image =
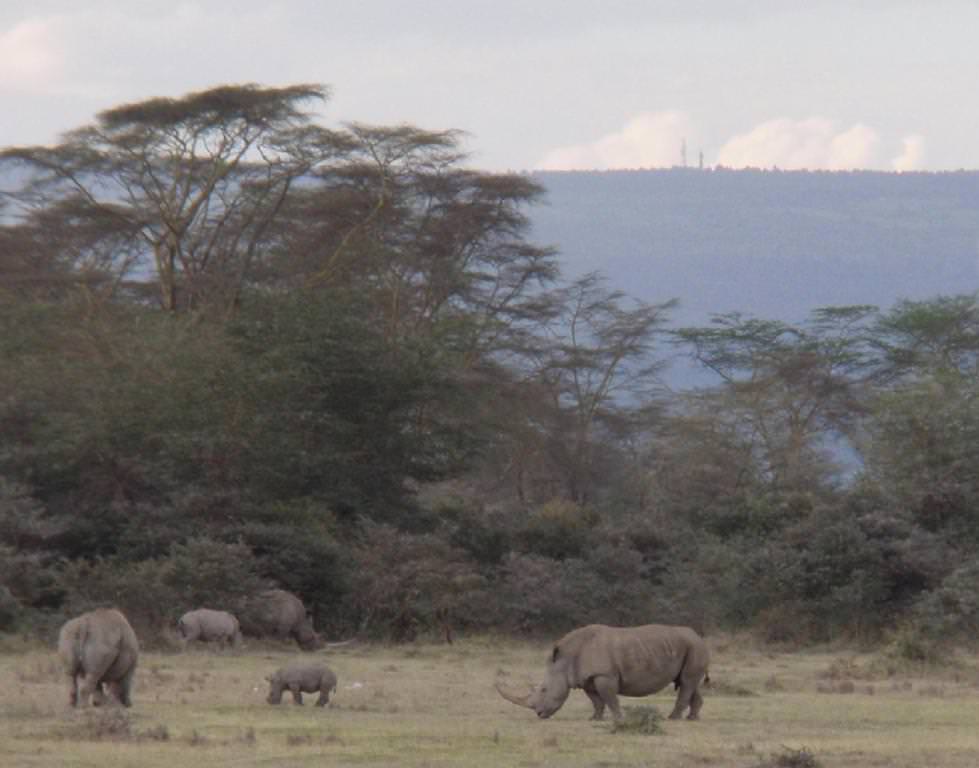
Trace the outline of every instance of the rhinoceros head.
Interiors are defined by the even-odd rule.
[[[294,633],[295,638],[300,647],[305,651],[311,651],[318,650],[324,647],[325,643],[322,638],[313,628],[311,623],[308,619],[297,627]]]
[[[270,685],[269,692],[266,699],[269,704],[277,705],[281,703],[282,695],[284,687],[284,683],[281,679],[278,674],[266,676],[265,679]]]
[[[513,703],[533,709],[540,719],[547,719],[560,709],[570,694],[571,686],[568,671],[569,659],[559,657],[559,650],[556,646],[547,667],[544,681],[532,689],[524,696],[515,695],[508,692],[497,683],[496,689],[504,698]]]

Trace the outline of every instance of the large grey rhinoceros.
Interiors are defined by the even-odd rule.
[[[320,636],[315,631],[302,602],[296,595],[281,589],[268,589],[248,598],[238,612],[241,630],[245,635],[257,637],[273,637],[281,639],[293,638],[303,650],[309,651],[321,649],[326,645]]]
[[[678,626],[650,625],[635,627],[613,627],[602,625],[590,625],[572,631],[558,641],[551,652],[544,681],[526,695],[518,696],[507,692],[497,683],[497,691],[510,702],[533,709],[540,718],[549,718],[562,707],[572,688],[582,688],[593,704],[595,720],[603,719],[606,705],[618,721],[622,716],[617,696],[639,697],[653,694],[673,682],[679,692],[670,718],[680,719],[689,705],[689,720],[698,719],[703,700],[699,690],[701,683],[708,680],[709,651],[705,642],[692,628]]]
[[[63,625],[59,634],[58,651],[69,679],[69,698],[71,706],[86,706],[90,701],[97,705],[104,701],[103,683],[125,707],[131,706],[131,690],[139,652],[139,644],[134,631],[122,613],[113,609],[97,609],[70,620]],[[79,690],[78,677],[84,677],[84,682]]]
[[[238,619],[231,613],[224,611],[202,608],[185,613],[178,621],[178,630],[185,644],[198,640],[205,642],[217,642],[221,645],[228,645],[237,648],[241,642],[241,633]]]

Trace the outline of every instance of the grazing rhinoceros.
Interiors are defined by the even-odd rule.
[[[651,695],[673,682],[678,690],[677,700],[670,717],[678,720],[689,706],[689,720],[698,719],[703,700],[698,690],[702,681],[708,681],[709,652],[705,641],[689,627],[657,625],[618,628],[601,625],[590,625],[572,631],[559,640],[550,654],[544,681],[523,697],[508,693],[497,683],[497,690],[507,700],[534,710],[540,718],[548,718],[561,708],[572,688],[582,688],[593,704],[595,721],[602,719],[607,705],[617,720],[622,718],[618,695],[634,697]]]
[[[321,637],[315,632],[302,601],[295,595],[282,589],[270,589],[261,592],[247,599],[238,614],[241,622],[241,629],[245,635],[257,637],[274,637],[282,639],[293,638],[303,650],[310,651],[324,648],[325,644]]]
[[[90,701],[97,705],[104,701],[103,683],[107,686],[119,702],[127,707],[131,706],[131,689],[139,652],[138,640],[128,621],[119,611],[112,609],[97,609],[70,620],[63,625],[59,634],[58,651],[69,679],[70,706],[87,705]],[[79,690],[78,677],[84,677],[84,682]]]
[[[185,613],[178,621],[178,630],[185,644],[198,640],[205,642],[215,641],[222,645],[228,645],[237,648],[241,642],[241,634],[238,620],[229,612],[202,608]]]
[[[272,675],[266,678],[270,684],[270,688],[267,700],[269,704],[278,705],[281,701],[283,691],[287,689],[292,693],[294,704],[302,705],[302,692],[311,693],[319,691],[320,695],[316,702],[316,706],[324,706],[329,702],[330,694],[337,689],[337,677],[330,669],[321,665],[312,665],[297,663],[280,669]]]

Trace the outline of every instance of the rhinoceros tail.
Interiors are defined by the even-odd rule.
[[[704,686],[709,687],[711,683],[711,679],[708,670],[705,669],[704,676],[702,683]],[[674,681],[674,689],[677,690],[680,688],[680,674]]]
[[[89,628],[87,621],[80,620],[71,624],[66,631],[63,630],[59,640],[59,651],[65,666],[65,670],[68,674],[73,676],[79,673],[84,656],[83,652],[87,640]]]
[[[676,677],[673,681],[675,690],[679,690],[681,686],[681,680],[686,669],[691,662],[691,649],[688,647],[684,654],[683,660],[680,666],[680,669]],[[709,673],[709,669],[707,665],[704,665],[702,684],[706,686],[710,685],[711,679]]]

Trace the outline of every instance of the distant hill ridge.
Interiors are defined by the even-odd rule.
[[[979,290],[979,171],[920,173],[779,171],[675,168],[666,170],[553,172],[536,172],[531,175],[548,190],[546,203],[532,210],[533,241],[558,247],[565,274],[572,277],[596,269],[608,275],[610,285],[648,302],[679,298],[674,325],[705,324],[711,314],[736,310],[759,317],[798,321],[813,308],[827,305],[874,304],[886,309],[902,298],[918,299]]]

